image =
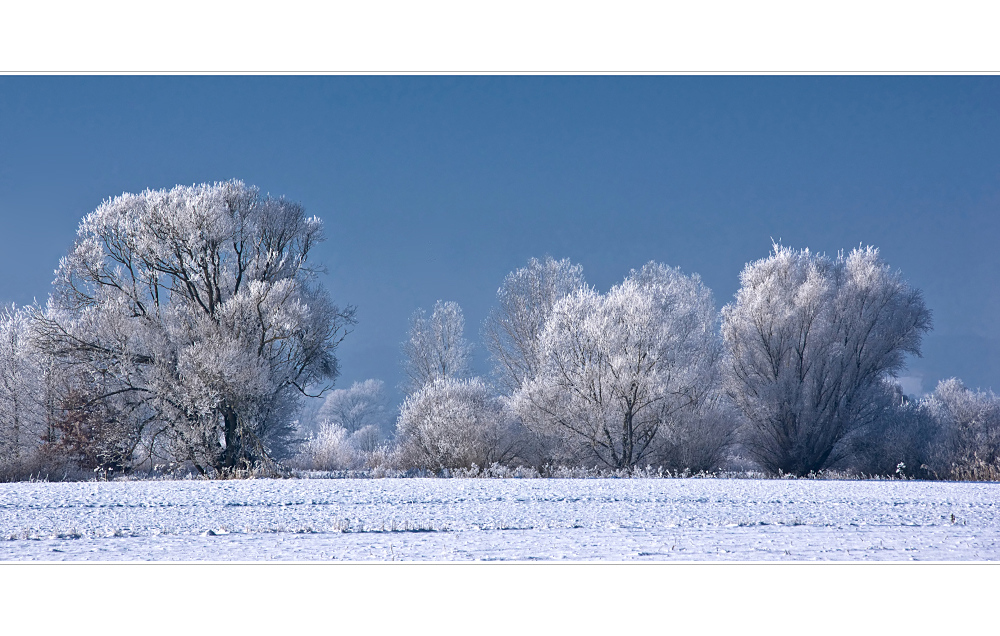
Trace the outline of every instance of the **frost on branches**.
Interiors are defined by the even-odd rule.
[[[501,401],[480,378],[467,378],[471,348],[464,338],[464,317],[458,303],[438,301],[430,318],[426,318],[422,309],[414,314],[408,340],[403,344],[404,368],[408,377],[406,388],[408,396],[401,407],[396,429],[397,461],[401,467],[435,470],[489,466],[495,462],[503,463],[514,458],[517,441],[513,432],[515,427]]]
[[[603,295],[585,287],[563,297],[554,305],[538,340],[539,368],[535,376],[524,381],[512,401],[525,424],[547,435],[560,437],[581,462],[596,460],[613,469],[627,469],[648,463],[659,464],[683,421],[694,416],[701,409],[710,409],[718,400],[718,363],[721,350],[712,295],[697,276],[687,277],[678,270],[651,262]]]
[[[439,378],[463,378],[468,373],[471,348],[464,338],[464,317],[460,306],[454,302],[443,302],[438,300],[430,318],[426,317],[423,310],[419,309],[412,315],[408,341],[403,343],[404,365],[407,381],[404,387],[408,394],[412,394]]]
[[[836,259],[775,245],[771,257],[748,264],[741,274],[741,286],[734,303],[723,309],[723,335],[729,349],[729,392],[750,424],[744,444],[755,460],[769,471],[802,475],[834,465],[847,455],[846,438],[872,424],[883,410],[887,378],[903,368],[905,353],[919,355],[922,336],[932,323],[919,291],[911,288],[879,258],[877,248],[854,249],[846,258],[841,253]]]
[[[332,384],[339,373],[335,351],[354,319],[354,309],[334,306],[307,261],[311,251],[323,238],[321,220],[305,215],[300,205],[260,195],[257,189],[232,181],[122,195],[106,202],[82,220],[74,248],[60,262],[48,307],[38,318],[39,343],[45,351],[74,373],[79,413],[103,404],[132,429],[145,456],[129,459],[151,463],[189,463],[202,473],[253,465],[282,455],[298,397],[309,387]]]
[[[527,266],[509,273],[497,293],[499,305],[492,310],[485,321],[483,335],[494,362],[496,376],[501,386],[511,393],[517,390],[525,380],[534,377],[540,367],[540,337],[557,301],[572,293],[585,288],[582,266],[572,264],[567,258],[557,261],[547,256],[542,262],[532,257]]]
[[[397,435],[401,465],[406,468],[452,469],[457,468],[488,467],[495,463],[505,463],[516,456],[518,438],[516,425],[512,422],[501,400],[478,378],[463,380],[447,377],[439,377],[405,400],[398,421]]]
[[[991,391],[972,390],[967,388],[956,378],[940,381],[933,393],[924,400],[923,404],[940,427],[936,441],[933,466],[939,475],[962,480],[982,480],[997,481],[1000,477],[1000,398]]]
[[[303,468],[321,470],[344,470],[372,468],[388,454],[388,439],[394,423],[382,380],[369,379],[362,382],[355,382],[350,388],[331,391],[314,412],[306,411],[300,418],[301,427],[309,430],[309,438],[301,448],[298,463]]]
[[[0,478],[15,477],[24,469],[31,470],[33,461],[45,440],[52,436],[46,425],[55,421],[51,410],[53,390],[51,369],[32,344],[31,309],[9,306],[0,313]]]

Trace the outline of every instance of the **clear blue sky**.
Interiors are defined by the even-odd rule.
[[[456,301],[465,309],[468,338],[479,345],[479,328],[505,275],[534,256],[568,257],[583,265],[588,282],[604,290],[650,259],[701,274],[721,307],[734,295],[744,263],[768,255],[772,239],[829,253],[861,244],[877,245],[887,261],[924,293],[936,326],[907,374],[920,379],[925,392],[943,377],[958,376],[972,386],[1000,387],[1000,77],[9,77],[0,78],[0,302],[22,304],[47,297],[54,267],[73,241],[79,220],[107,197],[130,191],[236,178],[300,202],[325,221],[328,238],[316,255],[330,269],[325,281],[337,302],[357,305],[359,325],[341,346],[342,386],[373,376],[394,387],[401,379],[399,352],[410,313],[439,299]],[[477,368],[487,371],[485,350],[478,346]]]

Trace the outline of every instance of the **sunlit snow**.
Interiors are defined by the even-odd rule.
[[[320,479],[310,480],[170,481],[0,484],[0,559],[11,560],[560,560],[1000,560],[1000,483],[712,479]]]

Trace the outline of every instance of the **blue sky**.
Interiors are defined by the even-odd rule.
[[[971,385],[1000,390],[1000,250],[1000,77],[594,77],[94,77],[32,77],[0,76],[0,269],[0,302],[26,303],[46,298],[56,262],[71,246],[79,220],[107,197],[130,191],[236,178],[302,203],[325,221],[328,238],[316,255],[330,270],[325,281],[337,302],[357,305],[359,323],[340,348],[343,375],[337,386],[375,376],[393,387],[402,380],[398,354],[410,313],[439,299],[456,301],[465,309],[468,338],[479,346],[479,328],[505,275],[534,256],[567,257],[583,265],[587,281],[603,291],[651,259],[701,274],[720,306],[732,300],[745,262],[767,256],[772,240],[828,253],[862,244],[878,245],[887,261],[924,293],[936,327],[924,341],[925,358],[911,361],[909,386],[931,390],[938,379],[957,375]],[[487,372],[486,352],[478,346],[477,370]]]

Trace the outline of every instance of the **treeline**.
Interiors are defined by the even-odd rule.
[[[10,307],[0,318],[0,476],[7,478],[194,472],[211,476],[282,472],[292,469],[471,474],[487,467],[494,475],[519,470],[546,475],[581,467],[596,472],[753,470],[802,476],[827,470],[936,479],[996,479],[1000,471],[1000,401],[992,392],[972,391],[953,379],[940,383],[934,393],[914,402],[894,382],[907,354],[917,355],[932,318],[920,295],[870,247],[831,257],[775,245],[770,256],[745,266],[736,298],[720,311],[699,276],[650,262],[603,294],[586,284],[581,267],[566,260],[534,259],[505,278],[481,334],[494,368],[489,378],[472,377],[463,315],[457,303],[439,301],[430,314],[417,310],[403,349],[406,399],[399,409],[390,407],[382,381],[371,380],[333,391],[339,368],[336,350],[354,319],[354,309],[332,303],[308,257],[322,237],[322,223],[296,205],[236,181],[123,195],[107,201],[82,220],[75,245],[60,265],[46,306]]]
[[[768,258],[746,265],[736,299],[719,313],[700,278],[651,262],[603,295],[585,285],[581,267],[566,260],[533,260],[507,277],[481,333],[495,367],[491,379],[469,377],[469,352],[461,309],[453,302],[438,302],[429,318],[418,310],[403,348],[408,396],[397,414],[389,410],[382,382],[372,380],[332,392],[318,408],[302,418],[315,433],[297,459],[298,467],[318,469],[468,471],[525,467],[544,476],[577,466],[617,475],[651,468],[673,473],[752,471],[803,476],[829,469],[858,475],[937,479],[992,480],[1000,477],[1000,400],[991,392],[967,390],[957,379],[942,381],[933,393],[917,401],[907,397],[892,376],[903,367],[904,353],[919,354],[921,335],[930,329],[930,314],[919,295],[869,247],[832,258],[776,245]]]

